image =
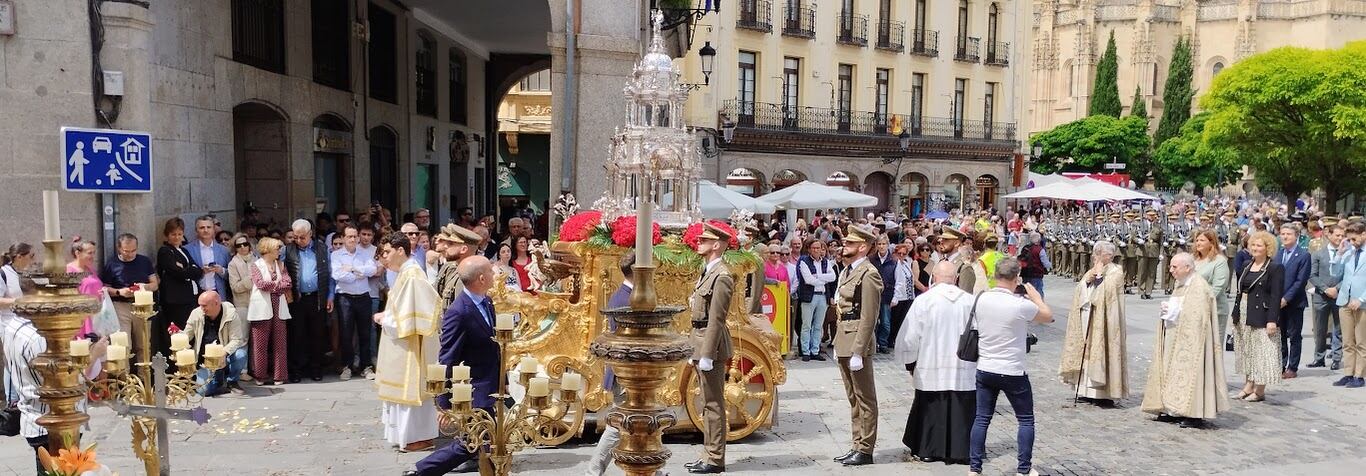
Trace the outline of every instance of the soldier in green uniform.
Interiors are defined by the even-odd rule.
[[[439,270],[437,282],[435,286],[441,297],[441,312],[445,311],[464,287],[457,271],[458,263],[465,258],[473,255],[473,251],[482,239],[480,235],[469,229],[453,224],[446,224],[434,238],[441,242],[445,242],[443,253],[444,262]]]
[[[845,237],[842,256],[850,264],[839,276],[834,306],[839,320],[834,341],[835,352],[851,410],[852,447],[847,453],[834,459],[846,466],[854,466],[872,464],[877,434],[878,408],[872,364],[875,342],[875,328],[878,320],[881,294],[884,284],[876,267],[866,257],[877,239],[875,231],[851,224]]]
[[[1170,271],[1170,261],[1172,257],[1181,252],[1184,245],[1184,241],[1182,237],[1184,226],[1178,221],[1179,215],[1174,212],[1169,212],[1167,216],[1168,220],[1164,232],[1164,236],[1163,259],[1161,268],[1163,272],[1162,285],[1164,292],[1169,296],[1173,290],[1174,279]]]
[[[1121,249],[1123,256],[1123,266],[1126,278],[1126,284],[1125,288],[1126,294],[1133,294],[1133,288],[1137,286],[1139,273],[1138,271],[1141,252],[1139,245],[1139,231],[1136,221],[1138,214],[1132,210],[1127,210],[1124,215],[1124,221],[1121,225],[1119,234],[1116,240],[1118,245],[1123,242]]]
[[[685,466],[690,473],[708,474],[724,472],[726,436],[728,432],[727,411],[724,390],[726,371],[733,353],[730,333],[727,326],[727,315],[734,289],[734,279],[722,258],[731,238],[729,232],[704,222],[697,249],[706,262],[703,274],[689,300],[692,326],[691,341],[695,351],[690,361],[698,371],[703,403],[703,422],[704,452],[700,459]]]
[[[1158,212],[1154,209],[1147,209],[1145,213],[1145,220],[1140,228],[1139,241],[1137,247],[1141,248],[1141,256],[1139,260],[1139,287],[1142,299],[1151,299],[1152,291],[1156,282],[1156,273],[1160,265],[1161,259],[1164,231],[1162,224],[1158,220]]]

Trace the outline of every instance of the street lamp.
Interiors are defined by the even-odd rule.
[[[907,152],[910,146],[911,136],[907,129],[903,128],[901,133],[898,135],[899,141],[899,146],[902,152]]]
[[[709,41],[707,41],[698,53],[701,59],[702,68],[702,72],[704,76],[704,85],[709,85],[709,78],[711,73],[713,72],[714,62],[716,55],[716,50],[711,46]]]
[[[1037,145],[1035,145],[1032,149],[1032,157],[1034,158],[1038,158],[1042,156],[1043,150],[1041,146]]]
[[[726,118],[722,124],[722,137],[726,143],[730,143],[733,139],[736,128],[736,123],[728,118]]]

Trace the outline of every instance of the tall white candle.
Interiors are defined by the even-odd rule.
[[[650,179],[642,177],[641,184],[638,190],[636,232],[635,244],[636,248],[636,266],[651,266],[652,252],[652,188]]]
[[[54,190],[46,190],[42,192],[43,202],[44,234],[44,241],[52,241],[61,240],[58,192]]]

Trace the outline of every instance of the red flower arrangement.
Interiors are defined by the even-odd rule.
[[[624,247],[631,247],[635,246],[636,231],[636,215],[627,215],[619,217],[611,223],[612,240],[616,245]],[[659,223],[652,223],[652,245],[656,245],[662,242],[662,233]]]
[[[593,229],[601,223],[602,217],[602,212],[595,210],[588,210],[574,215],[565,220],[561,227],[560,231],[559,240],[566,241],[583,241],[588,239],[591,235]]]
[[[682,236],[682,241],[692,249],[696,250],[699,243],[699,237],[703,230],[703,224],[699,222],[689,225],[684,232]],[[729,246],[732,250],[738,248],[738,241],[736,237],[736,233],[730,225],[722,221],[716,220],[709,220],[708,223],[726,232],[730,235]]]

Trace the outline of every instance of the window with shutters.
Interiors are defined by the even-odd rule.
[[[329,0],[311,0],[311,11],[313,77],[314,81],[320,84],[347,91],[351,91],[350,64],[350,16],[348,7]]]
[[[396,51],[396,16],[382,7],[372,3],[368,7],[368,17],[370,41],[368,51],[369,96],[374,99],[397,104],[397,77],[398,73]]]
[[[284,23],[284,12],[282,0],[231,0],[233,57],[235,61],[280,74],[285,74]]]
[[[427,32],[418,31],[418,47],[415,53],[415,64],[414,85],[416,96],[416,102],[415,107],[417,114],[435,118],[437,114],[437,93],[435,56],[436,42]]]

